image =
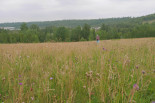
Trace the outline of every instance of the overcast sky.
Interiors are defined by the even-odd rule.
[[[155,0],[0,0],[0,22],[19,22],[38,21],[51,21],[55,20],[72,19],[94,19],[103,18],[120,17],[124,17],[129,16],[134,17],[141,16],[153,13],[155,13]]]

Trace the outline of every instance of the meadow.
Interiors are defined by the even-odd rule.
[[[108,40],[104,40],[97,44],[96,41],[83,42],[55,43],[33,43],[21,44],[23,43],[15,44],[0,44],[0,102],[9,103],[130,103],[152,103],[155,99],[155,38],[141,38],[139,39],[128,39]]]

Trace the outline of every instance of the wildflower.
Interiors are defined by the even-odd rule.
[[[19,83],[19,85],[22,85],[22,83]]]
[[[142,73],[145,74],[145,71],[143,69]]]
[[[139,90],[139,86],[136,84],[134,84],[133,87],[135,90]]]
[[[152,101],[152,103],[155,103],[155,101]]]
[[[136,67],[137,70],[139,68],[137,64]]]
[[[34,97],[31,97],[32,100],[34,100]]]
[[[33,91],[33,88],[29,89],[32,91]]]
[[[21,78],[21,75],[19,75],[19,78]]]
[[[103,46],[103,50],[107,50],[104,48]]]
[[[52,78],[54,77],[50,77],[50,80],[54,79]]]

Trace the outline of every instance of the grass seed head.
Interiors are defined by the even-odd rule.
[[[100,76],[100,74],[98,73],[96,73],[96,76]]]
[[[86,89],[86,86],[84,84],[83,88]]]
[[[7,79],[4,77],[1,79],[4,81]]]

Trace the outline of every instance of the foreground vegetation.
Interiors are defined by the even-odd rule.
[[[129,103],[127,102],[136,103],[149,103],[155,100],[155,38],[145,38],[141,39],[133,39],[111,40],[100,41],[97,45],[95,41],[89,42],[84,42],[58,43],[51,43],[29,44],[0,44],[0,102],[9,103],[30,103],[28,102],[35,103]]]

